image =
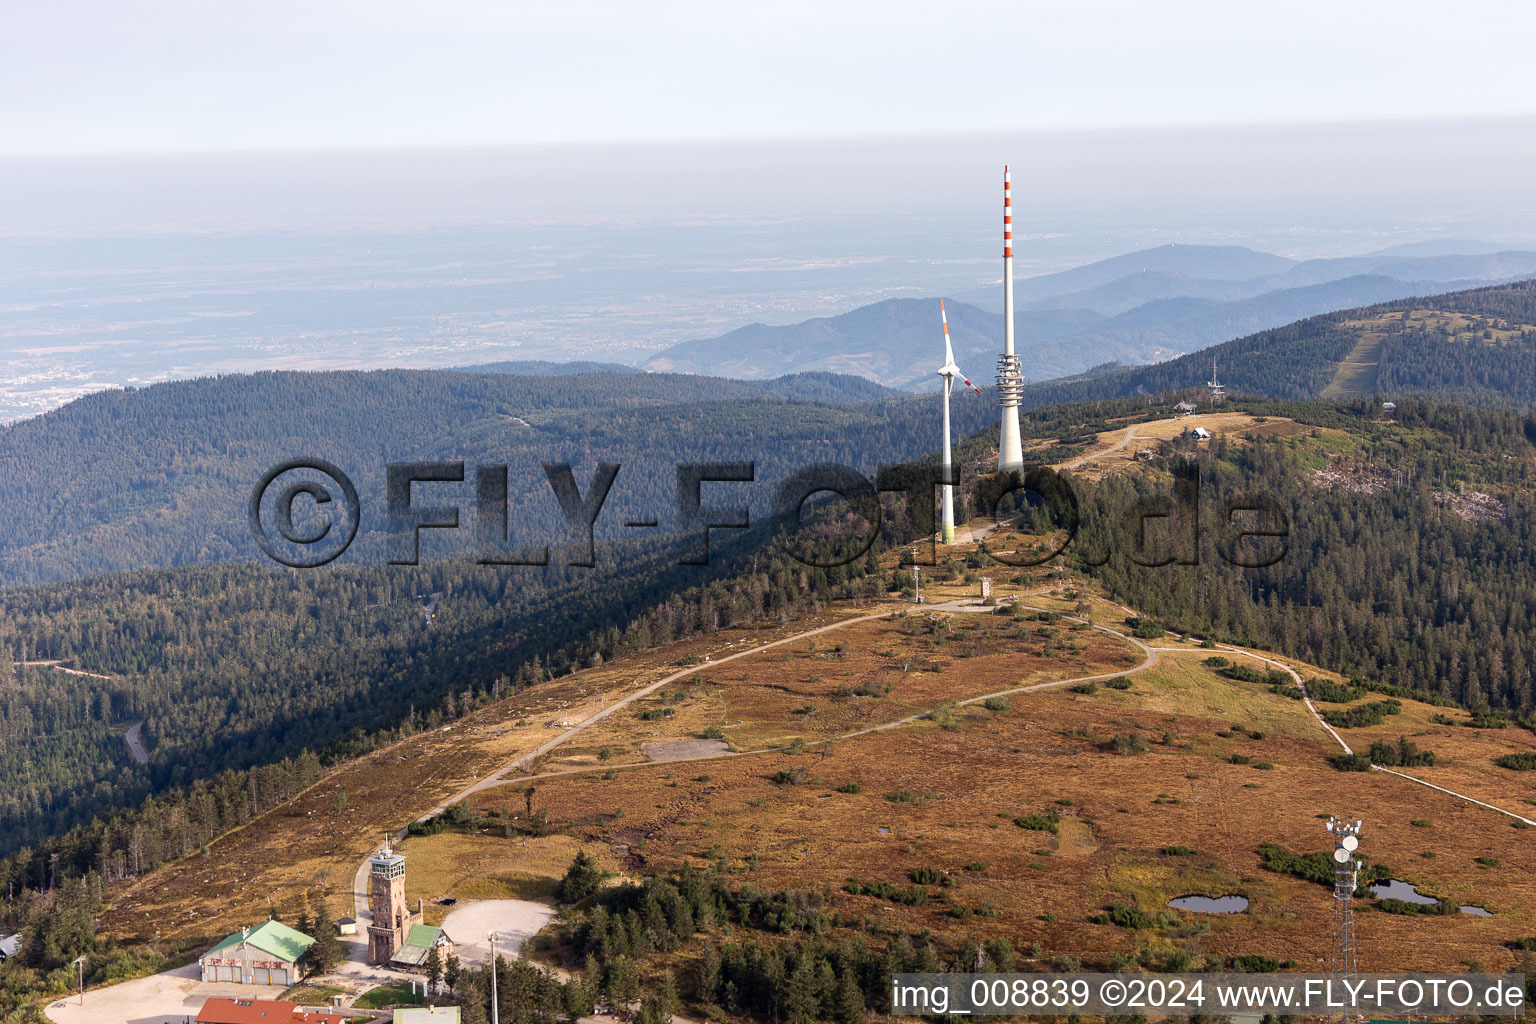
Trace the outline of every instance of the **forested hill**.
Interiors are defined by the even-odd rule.
[[[1095,571],[1121,600],[1170,627],[1282,652],[1343,673],[1518,715],[1536,716],[1536,606],[1530,595],[1536,567],[1532,512],[1536,505],[1536,452],[1529,418],[1509,410],[1481,410],[1405,399],[1390,419],[1372,402],[1246,405],[1250,411],[1293,419],[1304,426],[1261,424],[1244,439],[1196,444],[1188,437],[1160,444],[1139,472],[1115,473],[1096,485],[1078,480],[1086,521],[1073,546],[1074,554],[1109,559]],[[1200,466],[1199,565],[1147,566],[1153,553],[1136,553],[1127,532],[1128,513],[1145,494],[1168,494],[1170,467],[1186,458]],[[1265,568],[1234,568],[1221,553],[1232,541],[1221,514],[1222,503],[1239,496],[1274,500],[1290,527],[1283,557]]]
[[[1026,402],[1030,407],[1162,393],[1203,386],[1216,360],[1221,381],[1232,391],[1288,399],[1431,396],[1468,405],[1524,407],[1536,402],[1536,281],[1521,282],[1397,301],[1317,316],[1248,336],[1161,364],[1096,374],[1089,379],[1048,382],[1026,389]]]
[[[850,374],[823,372],[801,372],[753,382],[761,395],[801,401],[826,402],[847,402],[870,401],[895,395],[891,390],[869,379]],[[598,373],[639,374],[649,372],[620,364],[583,361],[566,363],[531,360],[479,364],[453,368],[465,372],[557,377]],[[729,392],[736,394],[737,388],[728,388]]]
[[[355,480],[363,505],[363,529],[343,561],[376,564],[385,559],[384,474],[388,462],[425,459],[464,460],[469,466],[465,484],[432,484],[422,500],[459,505],[464,539],[473,539],[474,465],[505,462],[509,467],[509,515],[515,540],[532,542],[564,528],[542,463],[569,462],[584,493],[599,461],[622,465],[599,522],[600,536],[621,536],[625,519],[656,519],[665,533],[677,505],[677,462],[754,460],[759,484],[740,488],[736,498],[759,513],[768,507],[776,481],[812,462],[836,461],[866,469],[911,458],[938,445],[934,398],[899,397],[866,380],[816,373],[754,383],[688,375],[602,372],[557,376],[394,370],[389,371],[229,375],[91,395],[45,415],[0,430],[0,586],[121,570],[258,558],[245,517],[245,501],[262,474],[280,460],[306,455],[332,461]],[[973,396],[954,404],[960,432],[978,429],[996,413]],[[440,530],[430,544],[448,543]]]

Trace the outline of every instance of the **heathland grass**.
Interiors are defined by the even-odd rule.
[[[538,837],[508,837],[492,829],[480,834],[453,832],[408,838],[399,848],[407,858],[407,898],[413,905],[418,898],[422,899],[427,923],[438,924],[454,909],[437,904],[444,897],[453,897],[460,903],[473,900],[514,899],[553,901],[556,885],[581,845],[574,838],[561,834]],[[509,791],[501,791],[505,796],[514,798],[519,809],[524,805],[522,799]]]
[[[1339,748],[1300,702],[1218,676],[1201,662],[1215,652],[1164,637],[1156,666],[1131,675],[1132,688],[1020,692],[994,709],[954,702],[1029,680],[1135,669],[1141,649],[1096,631],[987,612],[939,614],[906,605],[907,616],[864,624],[726,664],[700,662],[693,676],[629,707],[546,763],[570,774],[535,779],[534,807],[550,835],[507,839],[527,825],[521,781],[477,791],[468,802],[493,818],[483,834],[418,837],[406,842],[408,895],[430,900],[546,894],[579,845],[607,870],[637,877],[723,856],[738,880],[767,888],[830,889],[842,932],[849,928],[931,930],[944,943],[1004,935],[1020,950],[1038,941],[1047,956],[1097,957],[1190,941],[1176,929],[1130,930],[1090,921],[1117,900],[1156,912],[1174,895],[1241,893],[1254,901],[1247,914],[1187,919],[1210,927],[1197,943],[1209,955],[1254,953],[1311,964],[1327,954],[1333,909],[1327,888],[1262,870],[1257,848],[1270,840],[1307,853],[1327,846],[1319,814],[1367,819],[1364,853],[1426,890],[1490,908],[1494,918],[1359,915],[1362,968],[1404,970],[1453,967],[1467,961],[1502,970],[1515,962],[1507,943],[1536,933],[1536,857],[1526,834],[1491,812],[1383,773],[1337,773],[1326,759]],[[288,920],[323,897],[334,917],[350,909],[352,874],[382,832],[426,812],[552,734],[551,720],[584,715],[693,659],[720,655],[869,609],[866,604],[771,630],[729,632],[579,673],[516,695],[442,732],[416,737],[331,772],[311,792],[195,856],[114,893],[105,926],[120,936],[215,937],[266,917],[269,900]],[[1357,748],[1404,731],[1448,762],[1411,773],[1519,810],[1536,780],[1492,763],[1501,752],[1536,749],[1536,738],[1524,729],[1480,730],[1431,722],[1438,709],[1405,701],[1402,713],[1379,726],[1344,733]],[[1128,612],[1044,571],[991,571],[1001,597],[1026,588],[1025,602],[1118,626]],[[643,763],[637,743],[704,732],[719,727],[740,753],[694,762]],[[914,907],[843,891],[850,877],[906,885],[917,867],[949,872],[953,885],[931,885],[928,904]],[[823,744],[817,741],[934,708],[941,710],[914,723]],[[934,599],[974,593],[974,584],[933,570]],[[763,748],[804,738],[800,753]]]
[[[413,993],[408,983],[391,983],[371,989],[358,998],[353,1005],[357,1008],[368,1009],[376,1009],[392,1006],[408,1006],[423,1005],[424,1001],[422,997]]]
[[[303,1006],[328,1006],[333,996],[349,998],[354,994],[354,990],[331,985],[324,985],[308,982],[303,982],[285,991],[279,998],[284,1001],[295,1002]]]

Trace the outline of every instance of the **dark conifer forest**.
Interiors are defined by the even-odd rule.
[[[894,396],[821,374],[758,385],[683,376],[599,372],[558,376],[390,371],[377,373],[257,374],[97,395],[0,432],[0,575],[0,880],[10,895],[0,924],[29,927],[28,965],[59,971],[81,944],[103,887],[185,854],[313,784],[326,765],[453,719],[503,695],[588,664],[739,624],[786,621],[836,598],[884,596],[896,581],[878,575],[873,555],[925,533],[889,498],[874,551],[839,569],[814,569],[791,558],[770,509],[776,483],[812,463],[840,463],[911,483],[935,463],[934,396]],[[1282,652],[1338,671],[1373,689],[1460,703],[1490,727],[1536,723],[1536,535],[1536,420],[1536,285],[1530,282],[1323,316],[1218,347],[1232,410],[1301,425],[1236,443],[1157,442],[1143,472],[1071,480],[1083,522],[1061,565],[1096,577],[1118,598],[1167,628]],[[384,464],[406,458],[509,462],[511,530],[555,550],[548,568],[488,566],[437,548],[417,566],[385,565],[385,531],[366,529],[345,559],[317,571],[292,571],[258,559],[242,512],[248,489],[270,462],[298,453],[352,467],[369,516],[382,521]],[[1087,448],[1099,430],[1163,417],[1210,374],[1210,352],[1033,388],[1023,423],[1034,461],[1056,464]],[[768,998],[769,979],[814,972],[796,1012],[851,1020],[854,994],[897,965],[812,944],[788,954],[725,943],[705,995],[768,1017],[788,1011]],[[709,567],[687,566],[670,517],[677,500],[676,462],[755,460],[758,482],[736,499],[754,512],[750,531],[715,531]],[[599,528],[596,567],[565,565],[559,512],[540,464],[570,460],[583,489],[593,463],[625,465]],[[1176,471],[1199,479],[1199,533],[1180,548],[1181,513],[1161,541],[1200,563],[1145,566],[1127,515],[1169,494]],[[1287,524],[1283,556],[1258,569],[1233,564],[1224,503],[1260,500]],[[957,398],[958,456],[966,477],[960,516],[988,511],[977,485],[995,447],[995,405]],[[1379,358],[1369,393],[1318,402],[1364,336]],[[712,894],[716,913],[755,920],[790,912],[768,896]],[[593,929],[583,935],[605,978],[616,958]],[[663,519],[647,541],[619,527],[628,516]],[[810,513],[811,530],[822,540],[831,517]],[[139,764],[124,736],[132,729],[148,761]],[[900,965],[929,962],[920,947]]]
[[[1394,420],[1383,420],[1373,403],[1252,406],[1317,428],[1305,435],[1262,439],[1239,447],[1166,444],[1156,463],[1163,468],[1192,459],[1201,480],[1199,565],[1138,565],[1176,552],[1136,551],[1126,518],[1141,497],[1171,492],[1144,477],[1112,476],[1090,490],[1075,551],[1109,559],[1091,570],[1121,599],[1167,626],[1285,653],[1350,675],[1445,697],[1468,706],[1528,715],[1536,708],[1532,669],[1536,664],[1536,603],[1528,582],[1536,576],[1536,539],[1530,526],[1536,499],[1536,455],[1527,418],[1509,411],[1469,409],[1404,399]],[[1289,524],[1283,558],[1264,568],[1238,568],[1222,557],[1233,536],[1222,520],[1226,501],[1271,496]]]

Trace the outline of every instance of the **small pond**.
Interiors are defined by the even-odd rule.
[[[1414,885],[1401,880],[1391,879],[1386,882],[1371,884],[1370,889],[1377,897],[1398,899],[1404,902],[1420,905],[1433,905],[1437,903],[1436,899],[1419,892]],[[1460,905],[1461,913],[1477,916],[1494,916],[1484,908],[1473,905]]]
[[[1250,900],[1240,895],[1231,894],[1213,898],[1202,895],[1187,895],[1171,899],[1168,905],[1176,909],[1200,913],[1233,914],[1242,912],[1248,908]]]

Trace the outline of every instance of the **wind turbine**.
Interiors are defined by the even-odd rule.
[[[943,430],[942,463],[944,479],[948,480],[951,472],[951,436],[950,399],[954,382],[957,377],[980,395],[981,390],[962,374],[955,362],[947,322],[947,314],[941,298],[941,321],[943,325],[945,348],[945,363],[936,371],[943,381]],[[947,482],[942,485],[942,543],[951,545],[954,541],[953,487]]]

